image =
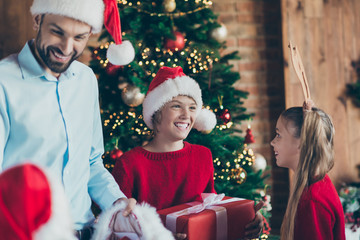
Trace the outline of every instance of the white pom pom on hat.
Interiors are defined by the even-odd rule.
[[[115,44],[111,44],[107,52],[107,56],[110,62],[114,65],[126,65],[133,61],[135,54],[134,46],[128,41],[122,41],[120,18],[116,0],[34,0],[30,10],[32,15],[43,14],[51,14],[65,16],[86,23],[92,27],[92,33],[98,33],[102,30],[103,23],[115,42]]]
[[[199,131],[210,131],[216,126],[216,117],[214,113],[207,109],[203,109],[203,104],[201,90],[199,84],[195,80],[184,74],[181,67],[169,68],[171,67],[161,67],[152,81],[149,86],[149,88],[143,103],[143,115],[145,123],[150,129],[154,128],[152,121],[152,118],[155,112],[161,109],[167,102],[171,101],[174,96],[183,95],[193,98],[197,106],[197,117],[193,127]]]
[[[122,37],[120,19],[119,13],[116,0],[104,0],[105,5],[104,18],[104,24],[109,33],[111,34],[115,42],[116,43],[110,45],[107,51],[107,57],[110,62],[114,65],[126,65],[133,61],[135,55],[135,51],[130,41],[122,41]]]

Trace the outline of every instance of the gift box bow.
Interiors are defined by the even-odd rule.
[[[175,234],[176,232],[176,222],[178,217],[186,215],[199,213],[205,210],[205,209],[209,209],[215,211],[216,217],[216,239],[227,239],[227,230],[228,226],[227,219],[227,211],[225,207],[219,205],[227,203],[245,200],[241,198],[230,198],[225,200],[221,200],[225,197],[225,194],[203,193],[201,196],[203,200],[203,203],[195,202],[187,203],[188,205],[192,205],[191,207],[175,212],[166,215],[166,227]]]
[[[176,214],[180,214],[177,216],[187,215],[192,214],[199,213],[206,209],[210,209],[211,207],[216,205],[223,204],[231,202],[243,200],[244,199],[238,198],[233,198],[225,200],[221,200],[225,197],[225,194],[206,193],[202,193],[201,195],[203,202],[200,204],[194,203],[197,204],[189,208],[176,212]],[[193,203],[188,203],[191,204],[195,204]]]

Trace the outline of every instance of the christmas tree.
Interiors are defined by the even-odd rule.
[[[217,15],[211,10],[212,2],[207,0],[186,0],[182,1],[168,0],[146,0],[140,1],[122,0],[118,2],[121,19],[123,39],[130,40],[134,46],[136,54],[135,60],[128,65],[120,67],[110,64],[106,58],[106,51],[112,40],[110,35],[104,30],[99,39],[100,45],[92,49],[93,55],[91,66],[98,77],[105,146],[104,164],[110,171],[121,154],[137,146],[143,145],[151,139],[151,131],[147,128],[142,119],[142,103],[149,84],[161,66],[167,66],[172,67],[181,66],[185,74],[196,80],[202,89],[204,106],[216,113],[218,122],[216,128],[209,133],[199,132],[193,129],[186,140],[190,143],[204,145],[212,151],[214,162],[215,173],[214,178],[216,191],[234,197],[239,197],[258,200],[263,197],[258,189],[265,189],[263,169],[259,170],[253,167],[255,159],[254,153],[247,145],[253,142],[250,128],[244,142],[242,131],[236,128],[243,121],[249,121],[251,116],[243,106],[243,101],[249,93],[240,90],[234,89],[233,84],[240,79],[240,73],[232,71],[232,66],[229,61],[240,58],[236,52],[221,54],[226,47],[226,26],[218,22]]]

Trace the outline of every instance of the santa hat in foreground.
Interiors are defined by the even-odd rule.
[[[73,233],[73,226],[68,209],[67,202],[62,186],[57,182],[52,179],[42,169],[35,165],[30,163],[15,166],[6,170],[0,174],[0,227],[1,239],[12,240],[75,240]]]
[[[143,240],[173,240],[174,238],[172,233],[164,227],[159,216],[156,212],[156,209],[145,203],[137,204],[133,209],[129,216],[125,217],[122,215],[122,211],[126,208],[126,204],[124,200],[123,202],[116,203],[116,204],[104,212],[100,215],[98,221],[95,225],[95,231],[92,240],[101,240],[108,239],[114,233],[118,238]],[[121,227],[121,232],[114,232],[110,224],[115,217],[117,226]]]
[[[197,107],[197,117],[193,127],[199,131],[210,131],[216,126],[216,117],[214,113],[207,109],[203,108],[202,95],[199,85],[195,80],[184,74],[181,67],[169,68],[171,67],[161,67],[150,84],[148,91],[143,103],[143,115],[145,123],[150,129],[154,128],[152,120],[154,113],[162,108],[167,102],[171,101],[173,97],[180,95],[189,96],[195,100]]]
[[[43,14],[51,14],[65,16],[86,23],[92,27],[92,33],[98,33],[101,31],[103,24],[114,39],[115,43],[110,45],[107,51],[107,59],[114,65],[126,65],[133,61],[135,55],[135,51],[130,41],[122,41],[120,18],[116,0],[34,0],[31,10],[32,15]]]

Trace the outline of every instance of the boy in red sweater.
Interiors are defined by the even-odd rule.
[[[150,84],[149,89],[143,103],[143,114],[146,125],[155,132],[152,140],[144,146],[135,148],[125,153],[115,164],[112,174],[126,196],[135,198],[139,202],[147,202],[159,210],[192,201],[201,200],[201,193],[215,193],[213,176],[214,172],[211,150],[203,146],[188,143],[184,141],[193,127],[200,131],[208,131],[214,128],[216,124],[216,117],[214,113],[206,109],[202,109],[201,89],[195,80],[185,75],[181,67],[172,68],[162,67]],[[247,237],[252,237],[258,235],[263,225],[261,213],[257,213],[256,218],[247,227]]]

